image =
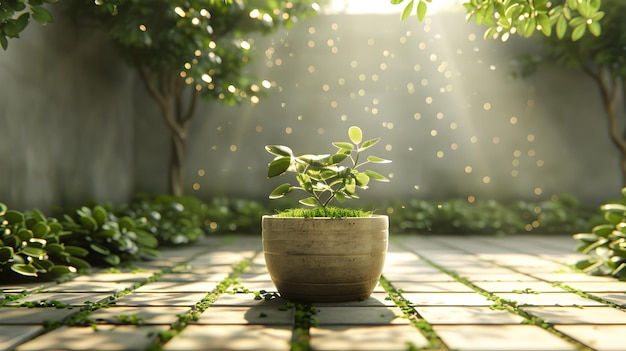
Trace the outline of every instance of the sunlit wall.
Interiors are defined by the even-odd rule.
[[[215,104],[203,106],[193,125],[189,146],[186,189],[188,193],[204,197],[223,195],[264,199],[274,186],[288,179],[266,180],[266,166],[272,157],[262,149],[265,144],[283,144],[291,146],[296,153],[322,153],[334,151],[329,142],[344,140],[349,125],[361,125],[367,138],[381,136],[382,141],[374,152],[381,157],[392,159],[393,164],[374,167],[392,179],[391,183],[374,183],[363,197],[370,200],[419,198],[442,199],[460,196],[471,201],[476,198],[515,199],[544,199],[556,194],[571,193],[587,201],[597,202],[619,195],[620,177],[616,152],[609,142],[602,110],[593,84],[580,73],[547,64],[527,80],[512,78],[512,59],[537,47],[525,40],[513,37],[506,43],[482,40],[482,28],[466,23],[463,12],[434,12],[423,24],[412,18],[401,23],[397,14],[323,15],[267,38],[256,38],[257,60],[250,72],[273,82],[275,87],[264,100],[253,106],[226,107]],[[165,181],[162,175],[167,159],[156,159],[150,155],[167,153],[167,144],[140,135],[138,149],[137,187],[144,190],[163,189]],[[146,117],[138,121],[139,132],[152,125]]]

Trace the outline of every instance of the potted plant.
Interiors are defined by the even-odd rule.
[[[284,183],[275,188],[270,194],[270,199],[277,199],[295,190],[304,192],[306,197],[298,201],[309,208],[289,209],[274,215],[267,215],[262,217],[262,239],[266,264],[271,278],[282,297],[293,301],[314,302],[340,302],[366,299],[370,296],[381,276],[388,245],[388,217],[361,210],[328,206],[335,200],[342,203],[345,199],[358,199],[357,189],[366,189],[371,180],[388,182],[386,177],[372,170],[361,171],[362,166],[372,163],[388,163],[392,161],[371,155],[363,159],[362,153],[379,142],[380,138],[363,141],[362,129],[353,125],[348,131],[349,142],[332,142],[337,149],[334,154],[308,154],[295,156],[291,148],[281,145],[267,145],[266,150],[275,157],[268,165],[268,177],[272,178],[288,173],[295,173],[296,184]]]

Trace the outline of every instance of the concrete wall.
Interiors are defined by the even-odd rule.
[[[203,197],[219,194],[264,199],[274,186],[287,179],[266,180],[265,173],[270,157],[262,147],[267,144],[289,144],[298,153],[332,152],[331,141],[345,140],[348,127],[354,124],[361,126],[367,137],[381,136],[383,140],[376,153],[395,162],[376,168],[393,179],[389,184],[374,184],[363,197],[370,200],[420,198],[441,199],[470,196],[494,198],[504,201],[518,199],[539,200],[557,194],[570,193],[592,203],[599,203],[607,198],[618,196],[621,185],[617,153],[609,141],[603,112],[593,82],[581,73],[547,65],[527,80],[511,78],[511,60],[530,49],[528,41],[514,37],[506,43],[482,40],[483,29],[465,22],[463,13],[434,14],[430,22],[400,21],[396,15],[320,16],[269,38],[256,39],[255,44],[260,50],[253,73],[275,82],[277,88],[257,106],[228,107],[214,104],[202,106],[193,128],[190,143],[187,183],[188,192]],[[157,190],[164,181],[150,176],[163,161],[148,157],[145,149],[137,175],[137,183],[142,182],[149,190]],[[163,144],[158,154],[166,150]]]
[[[186,184],[187,193],[206,198],[220,194],[264,200],[272,187],[287,179],[266,180],[266,166],[271,157],[262,149],[265,144],[287,144],[299,153],[333,152],[329,142],[343,140],[349,125],[361,125],[366,137],[383,137],[375,153],[394,162],[375,169],[393,178],[391,183],[374,184],[362,198],[370,200],[421,198],[441,199],[473,196],[500,199],[543,199],[555,194],[570,193],[594,204],[618,195],[621,184],[617,154],[608,140],[605,120],[593,83],[580,73],[546,65],[527,81],[510,78],[510,61],[528,48],[529,42],[515,38],[506,43],[482,40],[482,29],[465,22],[463,13],[433,14],[429,22],[399,21],[398,15],[323,15],[272,36],[256,39],[257,59],[250,72],[274,82],[276,88],[257,105],[229,106],[202,103],[193,125],[189,143]],[[155,106],[130,69],[116,59],[108,47],[90,33],[58,24],[45,29],[33,23],[19,40],[12,40],[8,51],[0,53],[0,159],[0,201],[19,208],[82,203],[89,199],[123,202],[135,191],[165,192],[169,145],[166,130]]]
[[[0,53],[0,169],[0,200],[16,210],[36,207],[46,211],[52,206],[79,205],[89,200],[108,201],[126,201],[133,190],[133,94],[134,76],[98,36],[86,29],[77,29],[64,24],[60,18],[56,23],[43,27],[33,22],[17,40],[10,40],[8,50]]]

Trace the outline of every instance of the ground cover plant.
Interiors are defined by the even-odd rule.
[[[626,280],[626,188],[622,188],[622,192],[623,198],[610,201],[600,207],[606,222],[595,226],[588,232],[575,234],[574,237],[579,243],[577,250],[587,255],[587,258],[577,263],[577,267],[590,274],[597,275],[610,275],[621,280]]]
[[[258,234],[260,230],[258,223],[263,215],[293,207],[295,201],[282,201],[267,203],[252,200],[218,197],[205,201],[192,197],[178,197],[166,195],[144,195],[137,195],[129,204],[90,204],[76,208],[60,210],[48,217],[37,209],[21,212],[0,204],[0,275],[5,279],[51,279],[82,271],[92,267],[122,267],[140,259],[149,259],[158,255],[158,249],[163,246],[190,244],[205,236],[231,232]],[[453,199],[444,201],[416,199],[391,201],[378,208],[390,217],[392,232],[397,233],[516,235],[527,233],[554,234],[582,233],[574,237],[583,243],[580,251],[590,255],[589,259],[579,264],[580,268],[594,274],[608,274],[619,267],[624,257],[623,233],[626,221],[624,214],[626,199],[616,200],[614,204],[603,206],[603,211],[583,205],[572,197],[563,195],[542,201],[522,201],[503,203],[492,200],[477,200],[471,203],[465,200]],[[368,205],[362,204],[367,213]],[[593,227],[592,233],[584,233]]]

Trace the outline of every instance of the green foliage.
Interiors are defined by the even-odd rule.
[[[46,218],[39,210],[34,210],[24,213],[10,209],[0,202],[0,275],[10,276],[11,272],[28,277],[53,277],[76,272],[80,269],[89,268],[89,264],[82,259],[87,253],[83,248],[63,244],[63,240],[66,235],[63,226],[53,219]]]
[[[594,36],[599,36],[602,30],[600,22],[604,16],[605,12],[601,11],[602,0],[557,0],[553,1],[545,0],[466,0],[463,4],[467,14],[467,20],[474,20],[476,24],[485,26],[487,29],[484,34],[484,38],[501,38],[505,40],[512,34],[517,34],[524,37],[530,37],[536,32],[540,32],[546,36],[551,36],[554,28],[557,38],[561,39],[565,38],[567,31],[571,29],[570,40],[576,41],[582,38],[588,30]],[[414,10],[420,22],[426,17],[427,4],[433,0],[408,0],[401,15],[403,20],[409,17]],[[402,4],[406,0],[391,0],[392,5]]]
[[[597,225],[592,228],[590,233],[579,233],[572,236],[580,243],[576,250],[587,255],[587,258],[578,262],[576,266],[589,274],[598,275],[611,275],[621,280],[626,280],[626,187],[622,189],[623,198],[610,201],[601,206],[601,210],[604,216],[605,222]]]
[[[260,220],[263,215],[273,212],[260,202],[252,200],[240,199],[234,199],[226,197],[213,197],[206,205],[204,224],[205,230],[210,233],[223,233],[227,232],[248,233],[258,233]]]
[[[158,246],[158,240],[146,230],[149,221],[144,217],[135,218],[128,216],[119,217],[113,212],[100,205],[91,207],[84,206],[69,214],[64,214],[61,222],[66,231],[70,232],[64,240],[71,245],[83,248],[88,250],[87,259],[99,265],[108,265],[115,266],[132,261],[145,258],[158,257],[158,251],[154,249]]]
[[[270,178],[282,175],[288,172],[296,174],[297,185],[285,183],[278,186],[269,195],[270,199],[281,198],[294,190],[304,191],[309,196],[299,201],[302,205],[325,208],[333,199],[342,202],[347,199],[358,199],[359,197],[356,193],[357,188],[367,189],[370,180],[385,182],[389,181],[386,177],[372,170],[359,171],[359,168],[370,163],[387,163],[392,162],[376,156],[368,156],[365,160],[361,160],[362,152],[377,144],[381,138],[372,139],[363,141],[362,131],[359,127],[353,126],[348,129],[349,142],[336,142],[332,143],[338,150],[333,154],[307,154],[299,156],[295,156],[291,148],[281,145],[266,145],[266,150],[275,157],[268,165],[268,177]],[[347,166],[342,165],[343,161]]]
[[[206,206],[198,199],[194,197],[176,197],[168,195],[159,195],[152,197],[145,195],[137,195],[133,201],[128,205],[124,205],[119,208],[114,210],[117,216],[127,216],[131,218],[145,218],[146,222],[141,229],[151,234],[157,239],[160,245],[178,245],[192,243],[203,237],[205,233],[203,229],[204,211],[206,211]]]
[[[8,47],[8,39],[15,38],[19,38],[20,33],[26,28],[32,18],[37,22],[44,25],[53,21],[52,14],[43,6],[49,3],[54,3],[59,0],[13,0],[9,1],[0,1],[0,45],[5,51]]]
[[[519,201],[508,204],[503,204],[493,200],[476,200],[470,203],[466,200],[456,199],[444,201],[432,201],[417,199],[390,202],[387,212],[390,216],[391,227],[400,232],[406,233],[411,232],[445,234],[516,234],[534,232],[545,234],[562,234],[575,232],[580,230],[598,217],[595,210],[585,207],[572,197],[564,195],[540,202]]]

